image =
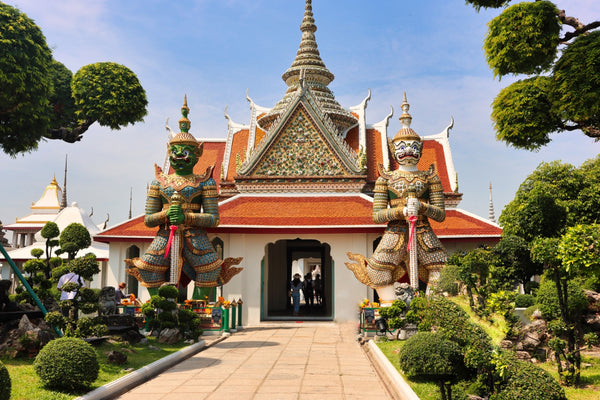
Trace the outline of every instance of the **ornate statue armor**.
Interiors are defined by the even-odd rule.
[[[228,258],[222,261],[216,253],[204,228],[219,226],[218,197],[216,183],[212,177],[213,166],[209,167],[203,175],[192,174],[193,168],[202,153],[202,147],[188,131],[187,105],[181,110],[184,117],[180,122],[181,131],[169,143],[169,155],[175,174],[166,174],[155,164],[155,178],[152,182],[147,195],[144,221],[147,227],[159,227],[157,234],[150,246],[142,257],[124,261],[130,266],[126,272],[136,277],[141,284],[149,289],[157,288],[166,283],[185,286],[193,280],[196,288],[210,288],[225,284],[243,268],[230,267],[240,262],[242,258]],[[194,293],[194,298],[202,298],[197,289]]]
[[[404,98],[403,106],[404,114],[399,118],[403,123],[403,127],[389,144],[400,167],[394,171],[385,171],[380,165],[379,176],[374,187],[373,218],[374,222],[388,224],[380,241],[373,254],[367,258],[360,254],[348,253],[349,258],[357,263],[345,263],[359,281],[375,289],[388,287],[401,279],[409,271],[408,248],[411,224],[414,224],[415,251],[416,258],[415,263],[419,280],[431,286],[438,279],[440,270],[445,264],[447,257],[446,251],[429,224],[429,218],[441,223],[445,218],[444,196],[442,185],[433,165],[426,172],[415,168],[420,158],[422,147],[421,138],[409,126],[411,118],[407,112],[408,104]],[[410,282],[416,288],[416,282]]]

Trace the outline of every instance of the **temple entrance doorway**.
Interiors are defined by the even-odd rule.
[[[262,320],[333,320],[333,271],[329,245],[315,240],[293,239],[295,240],[280,240],[274,243],[270,243],[266,246],[262,269],[262,302],[261,309]],[[291,282],[295,273],[300,274],[303,287],[300,298],[300,313],[296,316],[293,312],[292,296],[290,296]]]

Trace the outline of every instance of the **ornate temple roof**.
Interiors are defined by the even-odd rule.
[[[4,229],[13,231],[17,230],[21,231],[25,230],[30,231],[40,230],[44,226],[46,222],[52,221],[60,211],[61,207],[60,199],[62,198],[62,191],[54,176],[51,182],[45,189],[39,200],[33,203],[30,208],[31,209],[31,213],[21,218],[17,218],[14,224],[4,225]]]
[[[95,240],[93,236],[101,230],[94,223],[84,210],[80,208],[76,202],[73,202],[72,205],[61,210],[58,214],[52,215],[51,221],[56,223],[60,231],[64,230],[70,223],[78,223],[84,225],[88,230],[93,240],[91,246],[86,249],[82,250],[81,255],[91,252],[96,255],[98,261],[104,261],[108,260],[108,245]],[[33,258],[30,251],[35,248],[39,248],[44,249],[46,244],[39,232],[35,235],[36,242],[31,245],[10,251],[9,255],[13,261],[25,261]],[[68,255],[64,252],[61,257],[65,259]],[[1,254],[0,259],[5,259]]]
[[[282,76],[288,87],[283,99],[271,109],[256,105],[246,93],[250,106],[250,120],[248,124],[235,123],[224,111],[228,127],[226,140],[198,139],[204,143],[204,152],[193,172],[201,174],[211,165],[215,166],[213,176],[219,188],[220,226],[206,230],[216,233],[312,232],[317,233],[383,232],[384,225],[374,224],[372,217],[372,188],[379,175],[378,165],[391,170],[398,167],[388,146],[388,125],[394,109],[381,121],[371,124],[367,123],[366,111],[371,95],[370,91],[361,103],[346,110],[339,105],[327,87],[334,77],[320,58],[315,38],[316,25],[313,18],[311,1],[307,0],[301,28],[302,38],[295,60]],[[423,149],[418,168],[423,171],[433,165],[442,182],[447,210],[446,219],[443,223],[431,222],[435,233],[445,240],[467,240],[471,238],[500,238],[502,231],[497,224],[458,208],[462,195],[458,190],[457,176],[450,149],[449,133],[454,124],[452,119],[449,125],[435,135],[422,135]],[[101,241],[151,241],[157,228],[146,228],[141,215],[99,233],[94,239]],[[405,95],[402,103],[404,124],[409,106]]]
[[[306,0],[305,13],[300,28],[302,34],[300,44],[295,58],[291,65],[281,77],[288,86],[285,96],[267,113],[258,119],[258,123],[261,128],[267,131],[273,128],[277,120],[289,107],[295,96],[304,86],[306,90],[311,91],[319,108],[331,121],[337,133],[341,134],[357,123],[357,119],[349,112],[340,106],[328,86],[334,78],[334,74],[329,71],[320,57],[315,35],[317,28],[313,15],[311,0]]]

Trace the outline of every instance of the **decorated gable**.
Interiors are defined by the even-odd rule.
[[[302,176],[306,177],[317,176],[339,176],[348,174],[349,170],[346,170],[328,141],[324,138],[323,134],[313,122],[304,108],[299,106],[281,130],[279,136],[275,139],[263,158],[249,175],[288,176]]]

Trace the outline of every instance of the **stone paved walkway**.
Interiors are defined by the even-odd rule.
[[[302,400],[309,399],[328,400],[388,399],[392,398],[357,341],[355,324],[317,323],[292,323],[246,328],[215,344],[117,398],[123,400],[201,400],[205,399]]]

